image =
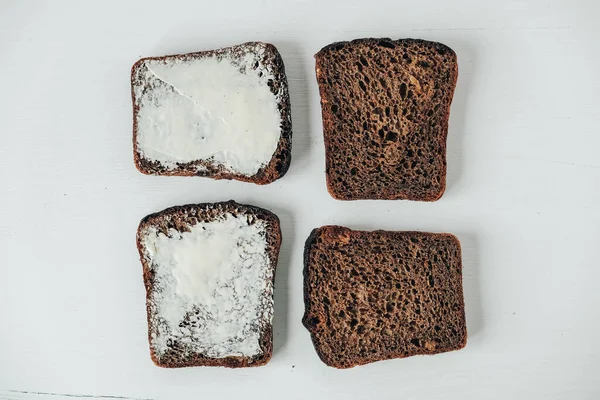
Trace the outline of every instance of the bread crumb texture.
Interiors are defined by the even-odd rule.
[[[333,197],[344,200],[369,199],[403,199],[429,201],[438,200],[445,190],[446,170],[446,141],[450,108],[458,73],[456,54],[448,47],[439,43],[413,39],[392,40],[383,39],[361,39],[330,44],[316,54],[316,75],[320,91],[326,156],[326,172],[328,189]]]
[[[467,337],[462,284],[461,248],[458,240],[454,235],[416,232],[367,231],[354,231],[340,226],[326,226],[314,230],[306,242],[304,260],[304,283],[305,311],[303,323],[310,333],[315,348],[320,358],[328,365],[339,368],[347,368],[386,359],[399,358],[422,354],[433,354],[459,349],[465,346]]]

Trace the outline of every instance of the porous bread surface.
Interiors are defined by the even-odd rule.
[[[305,311],[303,323],[310,333],[315,349],[324,363],[337,368],[347,368],[386,359],[399,358],[422,354],[433,354],[459,349],[465,346],[467,337],[462,284],[462,268],[460,242],[454,235],[417,232],[368,231],[355,231],[339,226],[325,226],[314,230],[306,241],[304,253],[304,291]]]
[[[261,184],[267,184],[282,177],[288,171],[291,161],[292,130],[291,109],[287,79],[282,58],[275,46],[268,43],[254,42],[247,43],[215,50],[165,56],[161,57],[149,57],[138,60],[133,66],[131,72],[131,92],[133,107],[133,137],[134,161],[137,168],[140,172],[150,175],[201,176],[217,179],[232,179]],[[137,138],[139,126],[138,116],[141,105],[140,100],[141,94],[152,90],[155,84],[145,78],[147,70],[146,61],[160,61],[167,64],[171,62],[189,62],[205,58],[228,59],[234,63],[239,62],[249,53],[256,54],[259,59],[251,68],[262,68],[272,76],[267,83],[271,91],[277,100],[277,108],[281,116],[281,134],[275,151],[270,161],[254,174],[249,176],[235,171],[227,170],[224,166],[209,159],[200,159],[188,162],[179,162],[173,167],[145,157],[139,146]]]
[[[383,39],[360,39],[330,44],[316,54],[316,74],[320,91],[326,156],[326,173],[328,190],[334,198],[345,200],[366,199],[402,199],[432,201],[439,199],[445,190],[446,172],[446,143],[450,107],[458,75],[457,57],[453,50],[440,43],[414,39],[393,40]]]
[[[270,360],[272,353],[272,339],[273,289],[275,273],[281,240],[281,233],[278,216],[264,209],[253,206],[239,204],[233,201],[228,202],[195,204],[172,207],[143,218],[139,225],[137,233],[137,245],[143,269],[143,274],[146,291],[146,301],[148,325],[148,336],[151,358],[156,365],[170,368],[177,367],[200,366],[246,367],[264,365]],[[259,330],[259,342],[260,352],[252,357],[237,356],[215,357],[194,350],[198,348],[197,337],[178,337],[174,335],[161,339],[161,346],[166,344],[163,349],[156,346],[156,336],[169,332],[164,319],[160,312],[163,292],[168,290],[157,272],[158,268],[154,264],[145,245],[147,234],[173,235],[173,231],[180,232],[188,232],[197,224],[223,220],[229,216],[245,218],[250,226],[258,224],[264,227],[268,265],[268,283],[265,287],[260,308],[252,325]],[[195,309],[186,313],[180,327],[190,327],[191,332],[202,328],[204,317]]]

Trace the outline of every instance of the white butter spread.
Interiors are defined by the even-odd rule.
[[[206,160],[231,172],[252,176],[261,168],[269,163],[277,147],[281,132],[281,114],[278,109],[279,96],[272,93],[267,81],[275,78],[270,68],[263,64],[265,44],[259,43],[242,53],[223,52],[219,57],[215,56],[186,60],[176,56],[161,60],[146,60],[141,67],[145,71],[140,81],[134,83],[134,100],[139,109],[137,116],[138,129],[137,136],[138,149],[145,158],[159,162],[170,170],[180,163]]]
[[[261,221],[249,224],[246,216],[235,216],[228,214],[222,219],[210,222],[200,222],[190,228],[190,232],[179,232],[173,229],[166,235],[153,228],[146,229],[143,241],[149,263],[155,274],[155,285],[150,301],[158,319],[151,335],[151,346],[158,356],[163,355],[174,341],[183,346],[186,353],[198,353],[213,358],[232,356],[250,357],[262,354],[259,342],[262,330],[271,323],[273,312],[273,272],[267,253],[266,230],[265,223]]]

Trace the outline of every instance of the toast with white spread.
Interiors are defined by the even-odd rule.
[[[173,207],[147,216],[140,223],[137,233],[137,244],[143,269],[143,274],[147,295],[148,334],[151,357],[155,364],[162,367],[214,366],[237,367],[259,366],[268,363],[272,353],[272,321],[274,309],[273,289],[275,273],[281,240],[281,233],[278,216],[266,210],[230,201]]]
[[[235,46],[216,50],[168,56],[143,58],[133,65],[131,75],[131,92],[133,104],[133,141],[135,165],[143,174],[158,175],[203,176],[218,179],[233,179],[261,184],[267,184],[283,176],[288,170],[291,159],[291,118],[289,92],[283,61],[274,45],[260,42],[250,42]]]

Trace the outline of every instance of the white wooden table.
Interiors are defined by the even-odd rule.
[[[598,2],[557,0],[509,1],[279,1],[30,1],[3,0],[0,9],[0,399],[118,398],[135,399],[306,399],[600,399],[600,255],[600,7]],[[234,370],[213,368],[159,369],[149,361],[143,283],[134,239],[137,225],[143,215],[177,204],[231,199],[269,208],[281,217],[284,239],[276,281],[275,352],[270,364],[261,368]],[[448,189],[441,200],[434,203],[391,201],[342,202],[331,199],[325,188],[324,152],[313,54],[329,42],[364,37],[413,37],[442,41],[458,53],[460,75],[452,107],[448,145]],[[457,234],[463,244],[464,278],[469,337],[466,350],[446,354],[381,362],[349,370],[335,370],[321,364],[300,321],[302,314],[302,254],[304,241],[313,227],[331,223],[366,229],[449,231]],[[130,67],[139,57],[210,49],[251,40],[272,41],[281,51],[288,74],[293,111],[293,162],[286,177],[268,186],[194,178],[143,177],[132,165]]]

